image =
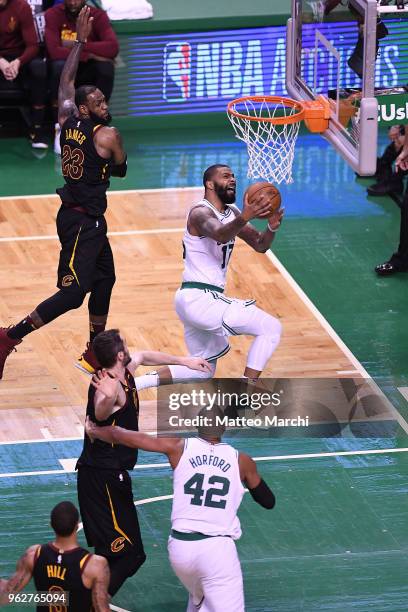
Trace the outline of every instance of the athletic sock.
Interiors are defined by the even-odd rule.
[[[28,316],[16,325],[12,327],[8,330],[7,334],[10,338],[15,340],[24,338],[27,335],[37,329],[34,324],[30,316]]]
[[[94,323],[90,318],[89,322],[90,330],[90,340],[91,344],[92,342],[97,335],[101,332],[105,330],[106,326],[106,319],[104,323]]]

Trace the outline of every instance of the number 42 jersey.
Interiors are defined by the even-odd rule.
[[[238,459],[238,451],[228,444],[223,443],[213,444],[200,438],[187,438],[185,442],[183,453],[173,475],[173,483],[174,493],[171,520],[173,529],[182,532],[195,532],[213,536],[229,536],[234,539],[238,539],[241,535],[241,528],[237,513],[245,490],[241,482]]]
[[[104,214],[107,206],[106,192],[110,184],[109,179],[112,170],[113,160],[104,158],[99,155],[94,144],[94,135],[103,125],[95,124],[92,119],[70,116],[62,126],[60,135],[62,173],[65,180],[65,185],[57,190],[63,203],[70,207],[81,206],[91,215],[96,217]]]

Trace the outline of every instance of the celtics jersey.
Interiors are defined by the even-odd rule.
[[[213,444],[200,438],[190,438],[185,440],[184,451],[174,472],[173,481],[174,493],[171,520],[173,529],[182,532],[197,532],[212,536],[229,536],[237,540],[241,535],[240,521],[237,516],[237,512],[243,497],[244,491],[240,476],[238,458],[238,451],[231,446],[223,443]]]
[[[211,238],[203,236],[194,236],[190,234],[186,228],[183,239],[183,251],[184,265],[183,282],[196,282],[213,285],[224,289],[226,281],[226,275],[228,264],[234,245],[235,238],[231,239],[228,243],[222,244]],[[208,207],[222,224],[230,223],[234,219],[236,214],[232,208],[227,206],[224,212],[220,212],[209,202],[204,198],[193,207],[200,206]]]

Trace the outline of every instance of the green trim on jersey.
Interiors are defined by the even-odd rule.
[[[224,289],[217,286],[212,285],[204,283],[197,282],[193,282],[187,281],[189,282],[183,282],[181,285],[181,289],[194,288],[203,290],[207,289],[221,293],[223,293]]]
[[[201,533],[195,532],[181,532],[171,529],[171,536],[176,539],[186,541],[196,541],[210,538],[215,537],[232,537],[228,535],[209,535]]]

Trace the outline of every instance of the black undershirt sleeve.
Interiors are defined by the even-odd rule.
[[[260,482],[255,488],[248,489],[253,499],[259,504],[263,507],[267,509],[272,509],[275,505],[275,497],[272,491],[262,478]]]

